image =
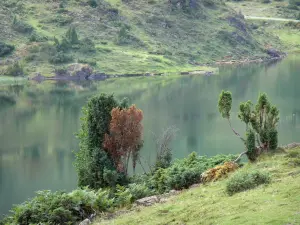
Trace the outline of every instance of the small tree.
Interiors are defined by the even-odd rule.
[[[139,151],[142,145],[142,135],[143,127],[141,123],[143,118],[143,112],[134,105],[133,105],[127,109],[114,108],[111,112],[111,118],[109,134],[105,134],[105,140],[103,146],[111,156],[115,165],[118,170],[124,172],[127,176],[128,170],[128,166],[130,157],[132,160],[133,165],[133,169],[135,172],[136,163],[139,157]]]
[[[253,108],[252,102],[250,101],[240,103],[238,116],[241,121],[245,123],[246,127],[246,140],[237,132],[233,128],[230,121],[230,113],[232,105],[232,97],[231,92],[227,91],[222,91],[220,95],[218,104],[219,110],[223,118],[227,119],[230,126],[235,135],[239,137],[245,145],[246,151],[240,154],[240,155],[235,161],[239,160],[242,155],[247,154],[248,160],[254,161],[261,152],[276,149],[278,144],[278,137],[277,126],[279,119],[279,111],[276,107],[271,105],[265,93],[259,95],[257,105]]]
[[[79,43],[79,39],[76,31],[76,28],[72,26],[72,27],[69,28],[66,34],[66,37],[69,43],[73,44],[77,44]]]
[[[159,168],[166,168],[170,166],[171,165],[172,157],[172,153],[170,145],[175,136],[178,131],[178,130],[175,126],[171,126],[167,128],[166,128],[160,136],[156,136],[154,133],[155,138],[156,146],[157,153],[156,154],[155,171],[156,170]]]

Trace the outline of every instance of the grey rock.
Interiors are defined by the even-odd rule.
[[[88,219],[86,219],[82,221],[79,225],[87,225],[91,224],[91,221]]]

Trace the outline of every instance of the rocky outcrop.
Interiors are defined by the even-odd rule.
[[[167,201],[167,197],[168,199],[170,196],[179,194],[182,191],[172,190],[170,192],[160,195],[156,195],[148,197],[143,198],[135,201],[137,205],[146,206],[150,206],[157,203],[162,203]]]
[[[279,51],[275,49],[268,49],[267,48],[266,53],[273,58],[280,58],[282,55],[283,54]]]

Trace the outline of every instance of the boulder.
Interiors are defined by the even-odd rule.
[[[77,63],[73,64],[70,64],[72,65],[68,66],[67,70],[70,75],[70,76],[74,76],[80,79],[88,79],[89,76],[92,75],[93,71],[92,67],[87,64],[84,64]]]
[[[86,219],[82,221],[79,225],[87,225],[91,224],[91,221],[88,219]]]
[[[281,56],[281,52],[275,49],[267,49],[267,54],[270,56],[274,58],[280,58]]]
[[[150,206],[156,203],[160,202],[160,200],[158,196],[154,195],[154,196],[147,197],[140,199],[136,201],[137,205],[148,206]]]

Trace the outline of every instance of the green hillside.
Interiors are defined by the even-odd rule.
[[[171,72],[204,69],[216,60],[228,59],[257,58],[269,57],[265,52],[267,44],[269,49],[271,42],[273,47],[280,48],[280,43],[279,39],[267,34],[251,25],[246,23],[243,17],[227,6],[224,2],[216,0],[99,0],[7,0],[0,2],[0,59],[0,73],[6,75],[32,75],[39,73],[47,76],[53,74],[56,69],[63,68],[70,64],[75,63],[89,64],[97,71],[110,74]]]
[[[278,154],[261,158],[256,164],[248,164],[238,172],[233,173],[232,177],[239,172],[263,171],[271,174],[271,183],[266,185],[262,185],[256,188],[242,192],[229,196],[226,192],[226,186],[229,181],[227,179],[187,190],[176,196],[172,197],[162,204],[156,204],[150,207],[137,207],[133,210],[129,210],[108,220],[99,219],[94,225],[111,224],[151,225],[158,224],[201,224],[205,225],[214,224],[226,225],[239,224],[251,224],[264,225],[269,224],[276,225],[291,224],[295,225],[300,223],[300,219],[299,206],[300,202],[299,185],[300,180],[299,159],[299,149],[294,150],[288,150],[288,154]]]

